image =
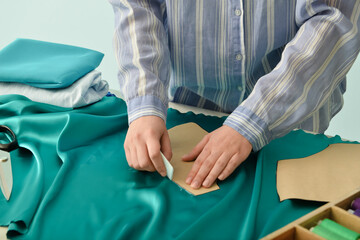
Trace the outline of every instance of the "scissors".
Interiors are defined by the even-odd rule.
[[[10,152],[18,148],[20,148],[19,147],[16,136],[12,130],[8,127],[4,125],[0,125],[0,134],[2,134],[7,139],[0,142],[0,184],[1,190],[7,201],[11,198],[10,197],[12,190],[13,184],[13,180],[11,164]]]

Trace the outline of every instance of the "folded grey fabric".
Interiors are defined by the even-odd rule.
[[[85,106],[93,103],[98,101],[104,97],[108,93],[109,87],[107,82],[101,78],[101,72],[93,70],[75,82],[67,88],[53,89],[46,89],[33,87],[25,84],[20,83],[16,83],[0,82],[0,95],[15,94],[24,96],[34,101],[39,102],[50,104],[62,107],[72,108],[76,108]]]

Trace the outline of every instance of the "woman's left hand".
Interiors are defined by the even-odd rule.
[[[201,187],[208,187],[212,186],[216,179],[223,180],[227,178],[249,155],[252,149],[252,145],[245,137],[229,126],[223,125],[223,126],[205,136],[193,149],[190,153],[182,157],[182,161],[191,161],[196,159],[194,164],[185,182],[193,187],[191,188],[197,189]]]

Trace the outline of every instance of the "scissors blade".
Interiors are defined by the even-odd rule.
[[[1,190],[7,201],[11,198],[10,197],[12,190],[13,184],[13,180],[11,164],[11,160],[10,155],[8,152],[0,150],[0,184]]]

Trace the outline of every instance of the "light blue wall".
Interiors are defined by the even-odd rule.
[[[347,90],[344,96],[344,106],[342,110],[333,118],[328,129],[326,133],[330,135],[339,135],[343,138],[351,140],[355,140],[360,141],[360,58],[358,57],[352,67],[347,76]]]
[[[74,45],[85,47],[103,52],[105,55],[104,59],[99,69],[103,74],[103,78],[108,81],[112,89],[118,89],[118,83],[116,79],[117,68],[112,48],[113,26],[113,12],[111,7],[107,0],[19,0],[15,1],[7,0],[0,0],[0,49],[16,38],[22,37]],[[344,138],[355,140],[360,140],[360,97],[358,91],[360,88],[360,59],[358,58],[348,75],[348,90],[345,96],[345,104],[344,108],[333,120],[327,134],[334,135],[338,134]]]
[[[112,41],[114,25],[114,19],[112,7],[107,0],[4,0],[0,0],[0,49],[17,38],[29,38],[79,46],[96,50],[105,54],[103,61],[98,69],[103,72],[103,78],[109,82],[111,88],[115,89],[119,88],[116,78],[117,68],[112,48]]]

